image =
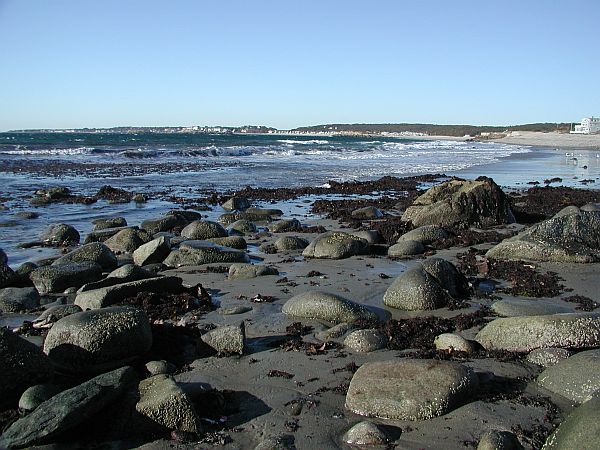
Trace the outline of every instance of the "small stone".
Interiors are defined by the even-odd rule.
[[[483,434],[480,439],[477,450],[522,450],[523,448],[515,434],[508,431],[492,430]]]
[[[373,329],[364,329],[351,332],[344,341],[345,346],[358,353],[367,353],[385,348],[386,344],[386,338],[380,331]]]
[[[19,408],[27,412],[33,411],[35,409],[42,403],[62,391],[58,386],[51,384],[40,384],[29,387],[21,396],[19,400]]]
[[[460,352],[471,353],[476,350],[476,344],[466,339],[460,335],[453,333],[444,333],[437,336],[434,340],[434,345],[437,350],[440,350],[454,352]]]
[[[363,421],[356,424],[352,427],[344,434],[343,439],[344,442],[350,445],[370,446],[377,445],[383,445],[388,444],[389,440],[385,432],[375,423],[368,421]]]
[[[218,352],[222,354],[243,354],[246,346],[245,327],[243,321],[239,325],[225,326],[219,327],[201,336],[203,341]]]

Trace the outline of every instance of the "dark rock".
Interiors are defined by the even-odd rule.
[[[161,236],[137,248],[133,253],[133,259],[136,264],[142,266],[148,264],[160,263],[167,257],[170,252],[171,248],[169,239],[163,236]]]
[[[107,218],[97,219],[92,221],[94,231],[113,228],[122,227],[126,227],[127,223],[126,219],[122,217],[113,217],[111,218]]]
[[[44,245],[56,247],[77,244],[80,240],[80,236],[78,231],[73,227],[69,225],[61,223],[51,225],[40,235],[40,240]]]
[[[0,312],[5,313],[26,311],[38,308],[40,304],[40,296],[37,290],[33,287],[15,288],[10,287],[8,288],[0,289]]]
[[[181,230],[181,236],[191,240],[205,240],[209,238],[226,237],[228,234],[224,227],[215,222],[209,221],[194,221]]]
[[[36,288],[41,295],[52,293],[60,293],[70,287],[79,288],[85,284],[99,280],[102,276],[102,268],[98,264],[91,262],[81,262],[79,263],[68,263],[56,266],[43,266],[38,268],[31,272],[30,278]]]
[[[244,210],[251,207],[251,204],[249,200],[243,197],[232,197],[221,205],[223,209],[231,211],[235,210],[239,211]]]
[[[115,269],[117,266],[117,259],[116,257],[109,247],[102,243],[95,242],[95,243],[86,244],[74,250],[59,258],[52,263],[53,267],[70,263],[93,262],[101,266],[104,271],[109,271]]]
[[[132,228],[125,228],[104,241],[104,242],[114,253],[131,253],[133,252],[142,245],[152,240],[152,235],[144,230]]]
[[[108,405],[116,400],[135,379],[135,373],[131,367],[124,367],[113,371],[100,375],[78,386],[59,393],[40,405],[31,413],[12,424],[3,434],[0,441],[0,448],[22,448],[51,441],[55,438],[91,418]]]
[[[190,240],[181,244],[179,250],[173,250],[164,261],[167,266],[172,267],[218,263],[249,262],[249,257],[245,252],[217,245],[207,241]]]
[[[49,331],[44,344],[44,351],[56,365],[71,372],[80,373],[95,373],[122,365],[147,352],[152,344],[152,334],[149,321],[145,313],[139,309],[128,307],[111,307],[72,314],[57,321]]]
[[[272,223],[268,225],[268,230],[273,233],[279,233],[300,230],[302,226],[299,220],[295,219],[283,219],[285,220],[280,220]]]

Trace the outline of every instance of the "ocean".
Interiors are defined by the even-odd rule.
[[[93,219],[118,215],[125,216],[130,224],[138,224],[145,218],[159,215],[178,206],[169,200],[170,196],[198,198],[207,193],[234,190],[247,186],[267,187],[327,186],[329,180],[342,181],[375,179],[386,175],[401,176],[435,173],[475,178],[480,175],[492,176],[498,184],[507,187],[525,187],[527,181],[561,176],[564,185],[582,186],[578,182],[585,177],[595,179],[591,187],[596,187],[600,169],[600,159],[590,154],[486,142],[464,142],[410,138],[318,136],[187,134],[17,133],[0,133],[0,203],[8,209],[0,212],[0,247],[9,253],[11,265],[43,256],[45,249],[17,249],[18,242],[34,240],[49,223],[62,222],[74,225],[83,235],[90,230]],[[89,205],[54,204],[36,209],[28,203],[35,190],[64,185],[77,195],[94,195],[102,185],[108,185],[150,195],[152,200],[144,204],[112,204],[102,201]],[[306,216],[310,198],[301,200],[289,215]],[[20,219],[14,214],[24,210],[36,210],[41,218],[33,220]],[[204,213],[214,220],[222,211],[218,209]]]

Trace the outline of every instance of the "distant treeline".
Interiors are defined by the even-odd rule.
[[[393,133],[400,133],[404,132],[421,133],[430,135],[451,136],[463,136],[467,135],[474,136],[484,133],[498,133],[509,131],[568,132],[571,125],[568,123],[540,123],[506,126],[489,126],[455,125],[417,124],[399,123],[401,124],[330,124],[296,128],[294,131],[307,132],[345,132],[372,133],[376,134],[384,132]]]

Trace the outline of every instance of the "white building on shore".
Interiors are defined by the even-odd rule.
[[[570,132],[572,134],[595,134],[600,133],[600,118],[591,117],[582,119],[581,124],[576,124],[572,125]]]

